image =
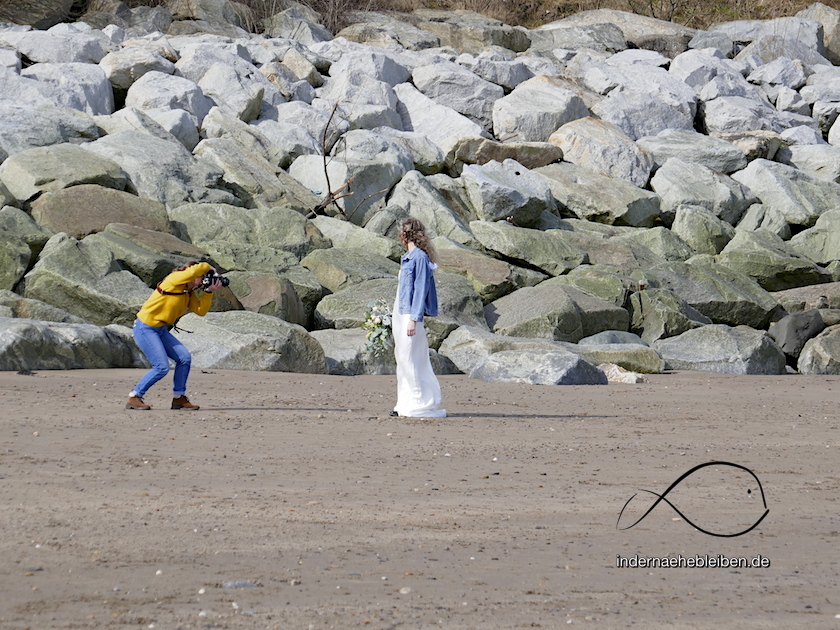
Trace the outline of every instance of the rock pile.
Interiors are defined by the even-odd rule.
[[[199,367],[341,373],[393,373],[393,357],[368,354],[361,326],[370,301],[394,298],[401,250],[395,238],[398,221],[411,214],[426,223],[440,256],[441,316],[427,321],[436,369],[487,379],[542,383],[607,383],[601,363],[638,373],[683,369],[752,374],[840,373],[840,69],[840,12],[818,3],[790,18],[715,24],[706,32],[619,11],[593,10],[527,31],[468,12],[354,13],[354,24],[333,36],[310,10],[296,4],[263,22],[255,36],[253,16],[229,0],[169,1],[153,8],[108,3],[68,24],[66,0],[41,0],[21,9],[0,32],[0,370],[144,365],[127,328],[155,282],[187,260],[208,260],[232,279],[207,317],[183,320]]]

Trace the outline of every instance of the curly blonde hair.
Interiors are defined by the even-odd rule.
[[[405,245],[410,242],[425,252],[432,263],[437,263],[437,255],[434,247],[427,236],[425,228],[422,222],[415,218],[409,217],[402,221],[399,228],[399,235],[401,242]]]

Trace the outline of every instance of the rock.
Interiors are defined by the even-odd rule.
[[[594,297],[607,301],[619,307],[624,307],[631,288],[637,286],[636,282],[621,274],[618,269],[605,265],[591,265],[585,264],[572,269],[567,274],[556,277],[556,282],[566,284]]]
[[[37,300],[25,298],[8,290],[0,290],[0,307],[8,309],[10,317],[34,320],[80,324],[86,324],[85,320],[53,306]]]
[[[337,33],[335,38],[344,38],[350,41],[365,44],[372,46],[387,47],[393,44],[397,44],[409,50],[422,50],[440,47],[440,39],[431,32],[425,31],[405,22],[382,13],[371,11],[356,11],[351,14],[352,23]]]
[[[202,125],[202,136],[207,139],[213,139],[224,138],[235,142],[245,149],[268,161],[273,166],[279,166],[285,155],[283,149],[278,149],[274,144],[273,139],[265,131],[276,129],[275,124],[284,128],[300,129],[304,134],[309,135],[304,129],[294,125],[284,125],[275,121],[263,121],[262,125],[258,124],[247,124],[238,118],[227,113],[219,107],[213,107],[205,118]],[[313,139],[311,153],[321,153]]]
[[[565,344],[569,350],[595,366],[604,363],[615,364],[624,369],[639,373],[654,374],[662,373],[665,369],[665,362],[657,351],[643,343],[574,344]]]
[[[52,94],[51,100],[56,104],[65,106],[94,115],[108,115],[114,111],[114,99],[112,87],[103,70],[97,66],[89,63],[39,63],[21,70],[21,77],[37,80],[44,87],[48,86]]]
[[[529,142],[545,142],[558,129],[566,123],[592,115],[580,96],[548,77],[540,76],[526,81],[520,84],[508,95],[495,101],[493,108],[493,127],[495,137],[501,141],[510,139]]]
[[[651,179],[651,188],[662,197],[661,207],[664,216],[673,219],[677,209],[683,206],[689,205],[706,207],[722,220],[732,225],[736,224],[746,210],[756,200],[751,190],[737,180],[716,172],[699,164],[686,162],[678,158],[669,158]]]
[[[393,87],[407,82],[411,76],[411,72],[391,55],[384,51],[366,47],[358,47],[343,54],[330,66],[329,73],[330,77],[338,77],[349,74],[355,71],[360,71],[379,81],[383,82]]]
[[[520,60],[509,58],[490,58],[489,51],[484,51],[476,57],[466,54],[459,56],[455,61],[467,67],[475,74],[483,79],[503,88],[507,93],[523,82],[535,76],[528,66]]]
[[[446,155],[451,152],[461,139],[466,138],[489,137],[489,135],[481,126],[451,109],[434,101],[409,84],[400,84],[393,87],[398,99],[397,110],[400,116],[403,130],[417,132],[426,136]]]
[[[654,342],[654,347],[664,358],[668,369],[677,370],[690,370],[730,374],[785,374],[785,357],[783,352],[765,333],[745,327],[730,328],[724,325],[709,325],[688,331],[678,336]]]
[[[0,39],[34,64],[47,63],[73,63],[96,64],[107,54],[102,40],[94,34],[88,25],[80,24],[57,24],[46,30],[7,30],[0,34]]]
[[[283,65],[290,69],[299,79],[305,81],[316,88],[324,84],[323,78],[313,63],[295,48],[290,48],[282,58]]]
[[[771,325],[767,333],[769,337],[775,341],[788,358],[788,361],[795,365],[806,343],[824,330],[826,325],[818,309],[813,309],[788,315]]]
[[[835,325],[827,329],[806,343],[799,357],[798,366],[799,373],[805,375],[821,375],[825,374],[835,375],[840,374],[840,326]]]
[[[711,137],[717,137],[733,144],[742,150],[746,156],[748,161],[752,161],[758,159],[772,160],[784,140],[780,134],[774,132],[761,130],[752,130],[754,131],[723,133],[715,134]]]
[[[269,209],[247,209],[221,204],[186,204],[170,210],[169,216],[176,234],[180,238],[211,252],[221,244],[239,247],[250,245],[288,252],[299,260],[315,249],[328,248],[330,244],[317,228],[299,212],[280,205]]]
[[[498,99],[503,97],[505,93],[502,87],[481,78],[464,66],[454,63],[435,63],[416,67],[412,73],[412,81],[417,88],[429,98],[462,114],[479,125],[486,131],[492,131],[492,119],[493,103]]]
[[[776,300],[747,275],[722,265],[704,264],[700,262],[689,264],[678,262],[669,262],[634,271],[632,277],[645,283],[648,289],[669,289],[692,307],[716,323],[734,326],[744,325],[759,329],[765,328],[776,316],[781,308]]]
[[[462,244],[473,246],[477,244],[474,237],[465,221],[454,211],[443,197],[419,171],[409,171],[394,188],[388,199],[389,205],[403,208],[407,214],[420,220],[433,236],[444,236]]]
[[[466,165],[463,169],[461,177],[471,203],[478,218],[484,221],[497,221],[503,219],[509,219],[517,225],[526,227],[534,224],[543,211],[554,209],[554,201],[548,184],[540,177],[534,174],[516,161],[508,159],[501,163],[493,161],[483,165]]]
[[[609,363],[603,363],[597,366],[607,377],[609,383],[613,382],[629,384],[633,384],[647,382],[646,378],[640,374],[626,370],[615,364]]]
[[[247,123],[259,117],[264,104],[272,105],[275,98],[278,104],[286,100],[274,85],[254,67],[245,72],[233,67],[220,63],[214,63],[198,82],[198,86],[203,94],[214,102],[226,113]],[[200,123],[202,118],[196,113]],[[273,92],[274,99],[271,98]]]
[[[64,21],[69,15],[72,5],[72,0],[39,0],[22,4],[11,3],[4,7],[4,20],[16,24],[27,24],[36,29],[47,29]]]
[[[219,201],[223,203],[237,202],[232,194],[216,186],[223,173],[210,163],[195,158],[179,143],[168,142],[142,132],[134,131],[123,131],[83,145],[85,149],[116,162],[129,176],[131,185],[129,189],[140,196],[173,206],[191,202],[210,202]]]
[[[19,236],[0,231],[0,289],[6,290],[15,288],[29,268],[33,256],[28,244]]]
[[[679,335],[689,330],[712,323],[712,320],[705,316],[687,303],[671,290],[663,289],[646,289],[631,295],[628,309],[630,313],[630,330],[640,335],[643,340],[649,343],[665,338]]]
[[[702,206],[690,205],[681,205],[676,208],[674,220],[671,228],[672,232],[678,236],[696,253],[717,255],[735,235],[735,230],[730,224],[720,219],[710,210]]]
[[[761,204],[752,204],[738,223],[736,228],[747,231],[755,231],[761,229],[766,230],[782,238],[783,240],[791,238],[791,229],[784,216],[778,208]]]
[[[382,299],[388,304],[392,304],[397,290],[398,282],[396,277],[389,277],[364,281],[344,290],[325,296],[317,305],[315,312],[315,322],[317,327],[322,329],[327,328],[343,329],[348,328],[361,328],[364,322],[365,314],[369,303]]]
[[[508,263],[464,247],[452,247],[446,248],[438,246],[441,239],[434,239],[438,257],[438,264],[441,270],[462,275],[469,280],[473,288],[485,305],[490,302],[511,292],[520,286],[534,286],[547,277],[541,273],[516,267]]]
[[[510,141],[504,143],[483,138],[465,138],[459,141],[447,158],[450,172],[460,175],[465,164],[473,164],[482,165],[492,161],[503,162],[508,159],[512,159],[528,169],[533,169],[563,160],[563,152],[560,147],[544,142],[522,142]]]
[[[359,68],[349,68],[345,73],[333,75],[324,87],[318,90],[318,97],[326,104],[337,107],[336,113],[346,120],[352,129],[369,129],[381,126],[385,126],[403,129],[403,123],[397,111],[397,97],[390,83],[378,79]]]
[[[42,102],[29,104],[0,100],[0,152],[11,155],[33,148],[49,146],[66,142],[77,144],[97,139],[99,135],[95,122],[88,114],[70,108]]]
[[[573,245],[564,240],[557,231],[544,232],[539,230],[515,227],[506,222],[472,221],[470,225],[470,229],[482,246],[488,250],[497,252],[518,264],[534,267],[550,275],[560,275],[586,262],[586,255]]]
[[[485,306],[485,317],[492,331],[501,334],[526,337],[538,337],[564,341],[576,342],[585,337],[606,330],[626,330],[630,321],[627,311],[603,300],[590,296],[567,285],[549,280],[534,287],[522,288]]]
[[[164,74],[173,74],[175,69],[174,63],[160,54],[158,50],[151,46],[136,45],[122,48],[107,54],[99,63],[107,78],[116,90],[128,90],[132,84],[148,72],[153,71],[160,72]]]
[[[637,345],[648,346],[648,344],[639,336],[631,332],[614,330],[607,330],[584,338],[579,341],[578,345],[588,346],[611,345]]]
[[[195,116],[200,124],[215,103],[204,94],[201,88],[195,83],[183,77],[171,75],[155,71],[150,71],[134,82],[127,92],[125,103],[125,107],[132,107],[142,111],[157,109],[183,109]]]
[[[620,241],[633,243],[645,247],[661,259],[669,261],[685,261],[694,255],[694,250],[678,235],[665,227],[660,226],[648,229],[641,229],[612,237],[612,241]]]
[[[109,326],[104,328],[90,324],[47,322],[24,319],[0,318],[0,370],[7,371],[17,370],[94,369],[143,367],[136,360],[136,349],[132,348],[126,340]]]
[[[333,375],[352,376],[365,374],[382,375],[391,375],[396,374],[396,361],[394,357],[393,348],[378,356],[366,350],[366,331],[358,328],[336,330],[332,329],[312,331],[312,335],[322,346],[326,359],[328,373]]]
[[[315,89],[308,82],[301,80],[287,66],[275,61],[260,66],[260,72],[279,92],[283,97],[289,101],[300,101],[306,104],[311,104],[316,97]],[[277,110],[277,105],[272,109]]]
[[[798,233],[790,239],[789,246],[800,255],[804,256],[820,265],[827,265],[833,261],[840,260],[840,219],[840,210],[829,210],[820,215],[813,227]]]
[[[380,255],[361,250],[332,247],[328,249],[315,249],[301,260],[301,265],[314,273],[321,285],[333,293],[366,280],[395,277],[399,274],[400,265]]]
[[[545,179],[561,209],[572,213],[581,219],[603,223],[639,227],[652,227],[660,212],[660,199],[658,195],[642,189],[624,180],[611,178],[582,167],[565,163],[560,163],[538,168],[532,171]]]
[[[256,128],[268,142],[271,149],[268,160],[283,169],[287,169],[295,159],[303,155],[321,155],[320,145],[305,128],[297,124],[270,120],[258,120],[248,125]]]
[[[438,349],[451,332],[462,326],[475,326],[486,329],[487,325],[484,314],[484,304],[468,279],[459,274],[446,271],[441,269],[435,273],[439,304],[439,315],[435,317],[430,317],[426,323],[429,345],[432,349]]]
[[[795,313],[811,309],[822,309],[826,308],[835,309],[840,308],[840,281],[796,288],[771,293],[772,297],[789,313]]]
[[[245,310],[280,318],[290,323],[306,327],[311,325],[313,308],[304,304],[297,292],[294,285],[288,278],[276,273],[270,273],[257,271],[249,272],[239,272],[235,271],[226,274],[230,281],[230,289]]]
[[[643,150],[620,129],[614,125],[590,117],[586,117],[565,124],[549,136],[549,142],[561,148],[566,161],[595,171],[607,176],[627,180],[640,188],[647,185],[653,165],[652,157]]]
[[[797,18],[815,21],[821,24],[823,31],[822,41],[824,48],[823,53],[828,60],[833,64],[840,64],[840,12],[836,9],[819,2],[816,2],[796,14]]]
[[[189,335],[184,335],[181,340],[191,353],[193,367],[203,369],[224,369],[289,372],[323,374],[327,373],[326,361],[320,344],[301,327],[271,316],[247,311],[232,311],[221,313],[208,313],[204,318],[190,312],[178,322],[182,328],[193,332]]]
[[[531,30],[529,34],[531,41],[531,50],[541,50],[550,51],[558,48],[566,50],[592,50],[610,53],[616,53],[627,48],[626,38],[618,26],[606,23],[601,24],[583,25],[572,27],[563,27],[561,21],[543,25]]]
[[[278,13],[263,21],[265,31],[270,37],[294,39],[306,45],[314,44],[332,39],[332,35],[329,30],[317,22],[317,18],[314,13],[302,12],[296,2],[292,7]]]
[[[64,310],[96,325],[120,324],[124,326],[131,326],[139,309],[151,293],[150,288],[141,280],[129,272],[121,269],[110,250],[101,243],[80,241],[60,232],[48,241],[34,267],[26,274],[24,296],[33,299],[37,299]]]
[[[101,135],[112,135],[124,131],[138,131],[147,133],[168,142],[175,142],[180,141],[168,128],[164,128],[152,115],[162,119],[162,113],[176,110],[152,110],[145,112],[132,108],[123,108],[109,116],[97,116],[94,120]],[[198,138],[197,122],[195,122],[195,141],[197,144]],[[187,111],[177,110],[188,116]]]
[[[148,230],[160,232],[170,232],[169,219],[164,205],[154,200],[140,197],[122,191],[91,184],[84,184],[62,189],[44,194],[32,203],[31,214],[37,223],[53,233],[63,232],[77,238],[103,231],[110,223],[124,223]]]
[[[35,148],[17,153],[6,160],[0,166],[0,180],[19,203],[25,204],[42,193],[56,191],[84,184],[92,184],[124,191],[129,177],[115,162],[91,153],[73,144],[65,143],[46,147]]]
[[[321,233],[332,242],[333,247],[348,249],[357,249],[393,260],[398,261],[404,252],[403,248],[395,240],[381,236],[342,219],[325,216],[317,216],[311,220]]]
[[[754,232],[738,230],[733,238],[721,252],[717,259],[719,264],[745,274],[755,279],[766,291],[777,291],[830,281],[831,277],[826,271],[807,258],[801,255],[776,235],[762,230]]]
[[[86,240],[87,244],[98,243],[109,249],[120,265],[141,279],[146,285],[153,287],[163,280],[166,276],[177,268],[192,262],[212,262],[206,252],[163,231],[156,231],[123,223],[111,223],[102,231]]]
[[[0,234],[4,234],[14,240],[20,240],[29,247],[33,259],[37,257],[52,234],[37,224],[30,215],[12,206],[0,207]]]
[[[717,172],[727,174],[744,169],[747,165],[747,159],[743,150],[723,139],[705,135],[689,129],[665,129],[656,135],[642,137],[637,140],[637,145],[650,154],[654,161],[654,168],[658,168],[673,156],[685,161],[697,163]]]
[[[425,9],[416,9],[413,14],[418,17],[417,27],[430,32],[439,38],[440,46],[449,46],[459,51],[469,53],[478,52],[488,46],[498,46],[517,52],[526,51],[531,43],[525,30],[510,26],[475,12],[462,10],[454,12]]]
[[[573,353],[559,350],[515,350],[498,352],[491,355],[470,372],[470,377],[490,382],[509,382],[546,385],[607,385],[607,376],[593,365]]]
[[[776,161],[789,165],[818,178],[840,184],[840,147],[833,146],[828,144],[818,145],[794,145],[780,148],[776,155]]]
[[[440,148],[421,133],[399,130],[388,127],[378,127],[372,130],[377,134],[387,137],[404,148],[410,155],[414,164],[414,168],[425,175],[429,175],[440,172],[445,167],[445,157]]]

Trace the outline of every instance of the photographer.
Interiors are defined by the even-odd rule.
[[[137,384],[127,400],[126,409],[150,410],[150,406],[143,401],[143,397],[150,387],[168,374],[170,357],[175,363],[172,409],[198,410],[199,406],[190,402],[186,395],[186,388],[191,362],[191,355],[184,345],[171,334],[170,330],[181,316],[191,311],[202,317],[209,311],[212,301],[212,292],[223,286],[223,280],[207,262],[192,262],[171,272],[157,287],[138,312],[133,331],[134,340],[153,366]],[[203,293],[195,293],[201,287],[205,288]]]

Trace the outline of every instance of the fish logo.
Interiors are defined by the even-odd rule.
[[[744,466],[728,462],[714,461],[698,465],[683,474],[675,481],[661,494],[648,490],[640,489],[640,492],[644,492],[657,497],[656,501],[633,523],[625,527],[619,527],[622,516],[628,506],[639,493],[634,494],[624,505],[620,513],[615,528],[622,530],[630,529],[639,523],[653,511],[659,503],[663,502],[670,506],[682,519],[698,530],[708,535],[718,537],[735,537],[743,535],[751,531],[761,523],[769,512],[761,482],[753,472]],[[764,510],[763,514],[750,526],[743,530],[733,533],[721,533],[710,531],[699,526],[691,520],[666,497],[682,482],[697,471],[710,466],[728,467],[747,472],[756,482],[761,498]],[[747,494],[752,495],[752,489],[748,488]]]

